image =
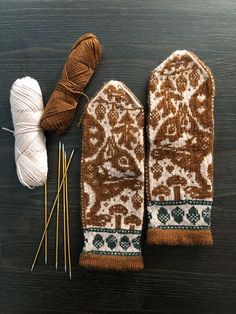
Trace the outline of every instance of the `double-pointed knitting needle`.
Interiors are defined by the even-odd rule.
[[[37,260],[40,250],[42,246],[43,240],[44,242],[45,235],[47,231],[47,229],[51,220],[52,215],[56,206],[57,202],[62,186],[65,179],[66,174],[68,170],[74,153],[74,150],[73,150],[70,155],[66,168],[64,173],[58,190],[55,198],[51,209],[50,212],[47,222],[37,249],[34,260],[32,264],[31,271],[33,271],[33,269]]]
[[[66,223],[66,175],[65,171],[66,167],[65,160],[65,151],[64,144],[62,144],[62,164],[63,174],[65,174],[65,179],[63,183],[63,232],[64,250],[64,265],[65,273],[67,270],[67,248]]]
[[[44,186],[44,226],[46,227],[47,222],[48,210],[48,206],[47,202],[48,198],[48,194],[47,179]],[[47,264],[48,250],[48,234],[46,231],[45,236],[45,264]]]
[[[66,224],[67,234],[67,241],[68,259],[69,276],[70,280],[72,278],[71,261],[70,243],[70,234],[69,217],[69,201],[68,184],[68,177],[66,173],[65,183],[66,191],[66,218],[67,226]],[[67,164],[66,151],[64,155],[65,159],[65,168]]]
[[[57,204],[57,208],[56,225],[56,246],[55,267],[57,271],[58,265],[58,256],[59,238],[59,222],[60,214],[59,216],[60,210],[60,197],[58,197]],[[61,170],[61,143],[59,140],[58,155],[58,169],[57,186],[58,191],[59,189],[60,184]]]

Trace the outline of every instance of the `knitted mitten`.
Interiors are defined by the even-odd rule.
[[[208,67],[191,52],[183,50],[174,52],[171,56],[156,68],[151,75],[149,89],[149,117],[148,124],[149,142],[148,165],[148,179],[147,184],[149,225],[147,239],[148,243],[174,245],[212,245],[212,237],[210,229],[212,198],[213,194],[212,187],[212,156],[214,132],[213,110],[214,92],[214,82],[211,72]]]
[[[84,247],[78,263],[82,266],[106,269],[125,270],[136,270],[144,268],[141,253],[140,240],[143,218],[144,194],[144,142],[143,137],[144,115],[142,106],[131,92],[123,83],[116,81],[109,81],[88,105],[83,118],[83,145],[81,167],[81,178],[82,216],[84,236]]]

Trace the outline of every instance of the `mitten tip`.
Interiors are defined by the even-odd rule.
[[[149,228],[147,232],[147,243],[151,244],[160,245],[184,246],[211,246],[213,245],[213,241],[212,236],[210,229],[204,230],[182,230],[178,229],[174,230],[154,228]]]
[[[104,270],[130,271],[138,271],[143,269],[144,268],[142,256],[141,255],[135,256],[128,256],[112,255],[114,256],[108,255],[102,255],[91,253],[82,253],[80,256],[79,261],[79,265],[88,268],[92,268]]]

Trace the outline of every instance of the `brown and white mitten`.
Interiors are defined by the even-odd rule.
[[[141,252],[140,239],[143,221],[144,195],[144,135],[143,131],[144,123],[144,114],[142,106],[133,94],[123,83],[116,81],[109,81],[88,105],[83,118],[83,145],[81,167],[82,218],[84,237],[84,247],[78,263],[82,266],[104,269],[125,270],[138,270],[143,268],[143,263]]]
[[[178,245],[211,245],[213,241],[210,229],[212,198],[213,194],[212,187],[212,161],[214,130],[213,109],[214,93],[215,89],[213,77],[208,67],[191,52],[185,50],[175,51],[175,52],[152,72],[149,85],[149,113],[148,126],[149,142],[148,165],[148,179],[147,183],[149,224],[147,238],[147,242],[155,244]]]

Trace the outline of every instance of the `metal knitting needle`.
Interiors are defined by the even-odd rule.
[[[50,212],[47,222],[37,249],[34,260],[32,264],[31,271],[33,271],[33,269],[37,260],[40,250],[42,246],[43,240],[44,242],[45,235],[47,231],[47,229],[51,220],[52,215],[56,206],[60,191],[61,191],[62,186],[65,179],[66,174],[68,170],[74,153],[74,150],[73,150],[70,155],[69,160],[68,162],[64,173],[58,190],[55,198],[51,209]]]
[[[47,201],[48,197],[47,196],[48,192],[47,183],[47,179],[44,186],[44,223],[45,227],[47,223],[48,210],[47,206],[48,208]],[[46,231],[45,236],[45,264],[47,264],[48,250],[48,234]]]
[[[56,225],[56,250],[55,263],[55,267],[57,271],[58,265],[58,256],[59,238],[59,220],[60,214],[59,216],[60,210],[60,197],[58,197],[57,204],[57,208]],[[59,190],[60,183],[61,169],[61,141],[59,141],[58,154],[58,174],[57,189]]]
[[[65,183],[66,189],[66,213],[67,231],[67,240],[68,258],[69,275],[70,281],[72,277],[71,263],[71,259],[70,244],[70,234],[69,217],[69,201],[68,184],[68,177],[66,173]],[[65,151],[65,167],[67,163],[66,153]]]
[[[64,250],[64,265],[65,273],[67,270],[67,247],[66,230],[66,188],[65,183],[66,179],[65,166],[65,152],[64,143],[62,146],[62,164],[63,174],[65,174],[65,179],[63,183],[63,232]]]

